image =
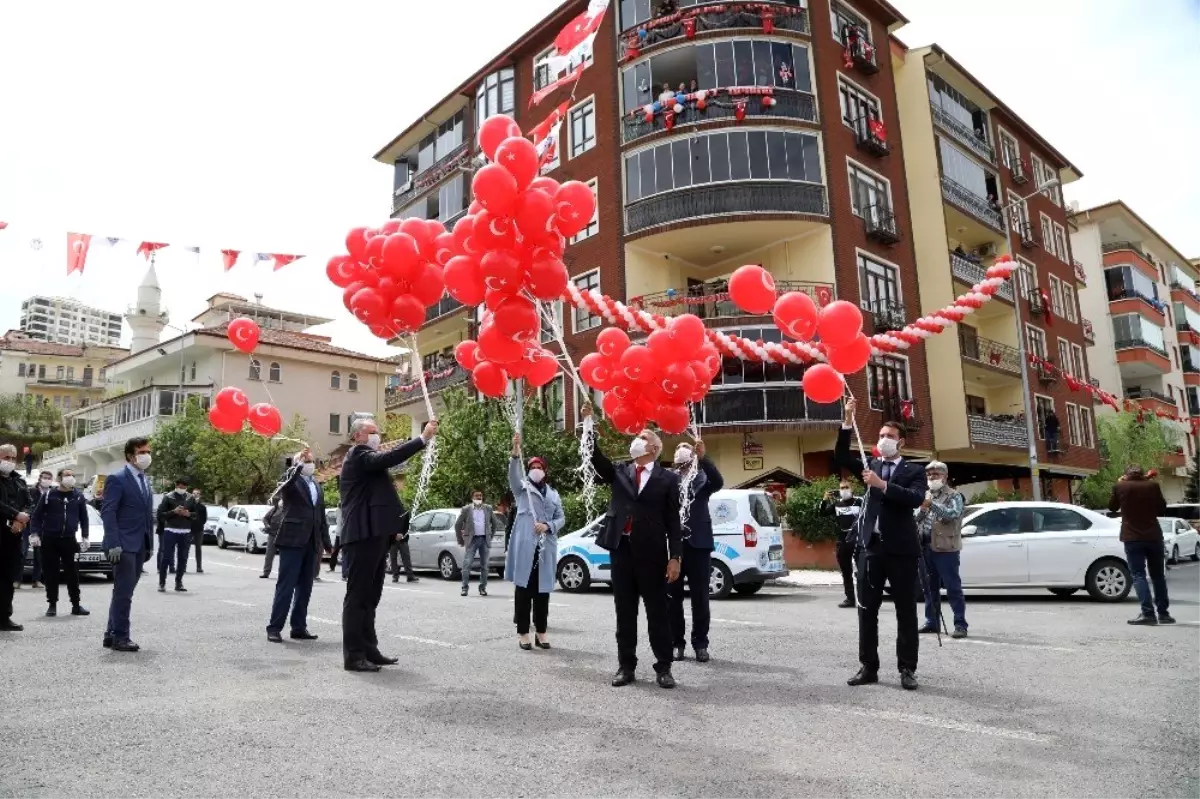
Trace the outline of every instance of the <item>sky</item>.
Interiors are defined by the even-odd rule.
[[[19,301],[35,293],[72,297],[115,312],[133,303],[147,266],[129,243],[111,250],[93,243],[84,275],[65,275],[66,231],[177,244],[158,255],[157,270],[172,324],[181,325],[203,310],[205,298],[219,291],[263,295],[265,304],[334,318],[318,331],[345,347],[378,355],[395,354],[344,311],[339,291],[324,278],[324,265],[353,226],[381,224],[390,212],[391,169],[371,159],[386,143],[558,4],[556,0],[443,0],[439,3],[344,1],[305,15],[303,5],[270,1],[196,4],[19,0],[5,5],[0,42],[0,220],[9,224],[0,234],[0,331],[19,325]],[[1200,158],[1195,153],[1200,124],[1200,0],[1157,0],[1152,4],[1121,0],[892,0],[912,23],[896,33],[910,47],[937,41],[1080,169],[1085,177],[1065,190],[1085,208],[1120,197],[1187,256],[1200,255]],[[279,271],[244,260],[225,274],[217,248],[311,255]],[[203,248],[200,258],[181,249],[189,244]]]

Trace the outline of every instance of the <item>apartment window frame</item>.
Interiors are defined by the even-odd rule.
[[[1020,164],[1020,146],[1018,140],[1004,128],[1001,126],[997,125],[997,142],[1002,164],[1011,171],[1015,168],[1014,164]],[[1011,150],[1006,146],[1011,144]]]
[[[580,414],[582,405],[586,402],[590,403],[593,408],[594,415],[599,418],[604,418],[602,403],[604,392],[598,389],[588,388],[590,396],[585,396],[580,392],[578,387],[575,387],[572,409],[573,422],[576,429],[582,425],[582,418]]]
[[[857,130],[855,123],[861,116],[863,112],[867,112],[867,118],[882,121],[882,113],[883,103],[879,97],[848,78],[842,73],[837,74],[839,102],[839,108],[844,126],[853,130]],[[853,102],[855,110],[859,112],[852,118],[848,118],[849,105]]]
[[[577,334],[595,329],[603,324],[603,319],[587,310],[574,307],[572,315],[572,333]],[[599,267],[571,278],[572,283],[583,292],[593,289],[600,290],[601,282]]]
[[[1057,336],[1057,343],[1059,366],[1060,370],[1074,378],[1079,378],[1074,372],[1073,357],[1069,340]]]
[[[1068,426],[1068,440],[1071,446],[1082,446],[1080,410],[1079,406],[1073,403],[1066,403],[1066,407]]]
[[[847,177],[850,194],[851,208],[852,213],[859,218],[866,219],[866,207],[878,207],[881,203],[878,195],[882,192],[886,198],[882,203],[889,212],[894,208],[892,201],[892,185],[889,179],[847,156]],[[865,186],[872,190],[876,196],[874,201],[863,207],[859,195],[859,185]]]
[[[569,148],[569,159],[573,159],[582,155],[596,146],[597,140],[597,118],[595,94],[575,104],[569,110],[567,116]],[[577,120],[580,124],[582,140],[576,131]],[[591,137],[587,136],[589,118],[591,126]]]
[[[17,377],[26,377],[26,366],[25,362],[19,362],[17,366],[18,366]]]
[[[1062,281],[1056,276],[1048,274],[1049,292],[1051,300],[1051,309],[1054,315],[1060,318],[1064,316],[1063,310]]]
[[[1094,415],[1091,408],[1080,406],[1079,410],[1082,439],[1082,446],[1091,449],[1096,448],[1095,437]]]
[[[1055,243],[1055,250],[1059,259],[1065,263],[1070,263],[1070,254],[1067,234],[1064,227],[1057,222],[1053,222],[1053,232]]]
[[[1039,219],[1043,241],[1043,246],[1046,252],[1050,253],[1061,259],[1056,250],[1056,244],[1054,237],[1053,223],[1050,217],[1043,212],[1039,212]]]
[[[1035,354],[1044,359],[1048,357],[1047,347],[1048,347],[1045,331],[1038,327],[1029,323],[1025,323],[1027,349],[1030,353]]]
[[[282,370],[279,362],[271,362],[268,367],[268,382],[275,383],[281,383],[281,378]]]
[[[1061,281],[1061,286],[1064,317],[1072,323],[1076,323],[1078,320],[1076,305],[1077,300],[1074,288],[1066,281]]]
[[[1073,376],[1082,381],[1088,383],[1090,379],[1087,367],[1087,362],[1084,350],[1082,345],[1071,343],[1072,358],[1074,365],[1074,372]]]
[[[328,431],[330,435],[341,435],[341,415],[338,413],[328,413],[329,421],[329,426]]]
[[[545,344],[553,342],[557,342],[552,329],[545,318],[539,319],[540,331],[540,343]],[[551,303],[547,303],[552,314],[560,329],[563,329],[563,323],[564,305],[562,300],[557,300]]]
[[[593,216],[586,227],[578,233],[567,240],[568,245],[573,245],[597,235],[599,231],[599,214],[600,206],[598,194],[598,178],[594,177],[584,183],[592,190],[595,201]]]
[[[329,387],[332,390],[341,390],[341,375],[339,370],[333,370],[330,372]]]
[[[904,307],[900,267],[860,248],[856,252],[856,262],[859,284],[860,307],[869,311],[875,311],[877,304],[883,302],[894,307]],[[879,285],[886,289],[881,297],[877,292]]]
[[[546,384],[538,389],[539,402],[545,414],[553,420],[556,431],[566,431],[566,388],[565,375],[560,373]],[[550,403],[557,399],[557,408],[550,407]]]
[[[500,114],[512,114],[515,109],[515,67],[507,66],[496,70],[483,78],[475,92],[475,123],[477,127],[487,119]],[[505,103],[506,88],[508,92],[507,103]],[[497,107],[492,108],[493,102]]]
[[[1010,227],[1016,231],[1019,236],[1023,236],[1026,229],[1032,230],[1029,214],[1028,201],[1010,189],[1006,189],[1006,202],[1008,209]]]
[[[249,367],[248,380],[260,382],[262,381],[262,363],[257,359],[251,357]]]
[[[534,56],[533,83],[533,89],[535,92],[547,86],[552,83],[548,59],[557,52],[555,46],[551,46]]]
[[[1052,411],[1056,413],[1055,402],[1053,397],[1035,393],[1034,396],[1034,404],[1036,428],[1036,433],[1038,440],[1045,441],[1045,418],[1043,411],[1047,413]]]
[[[357,393],[359,389],[359,378],[357,373],[350,372],[347,376],[347,391],[350,392]]]
[[[898,400],[903,401],[909,401],[913,399],[912,391],[911,364],[908,357],[894,353],[887,353],[872,356],[866,367],[868,397],[870,409],[876,411],[891,410],[876,402],[880,393],[875,390],[877,378],[877,370],[885,372],[893,378],[899,376],[902,382],[903,391],[898,392]],[[902,418],[894,420],[903,423]]]
[[[875,46],[869,18],[848,3],[843,0],[830,0],[830,15],[833,38],[840,44],[844,44],[842,33],[842,24],[848,24],[857,28],[865,35],[867,42]],[[844,21],[839,25],[839,17]]]

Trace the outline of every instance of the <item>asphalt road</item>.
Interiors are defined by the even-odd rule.
[[[881,685],[851,689],[844,683],[857,667],[855,614],[837,608],[834,590],[769,588],[756,596],[713,603],[712,662],[676,664],[677,691],[654,686],[645,644],[639,684],[618,690],[607,685],[615,664],[611,594],[551,596],[552,651],[520,651],[512,625],[512,585],[493,580],[490,597],[460,598],[457,586],[430,575],[413,585],[388,583],[378,617],[382,648],[402,661],[378,674],[350,674],[341,669],[339,621],[343,584],[332,580],[315,586],[309,624],[318,642],[269,645],[263,630],[275,581],[258,579],[261,557],[206,548],[206,575],[188,575],[188,594],[156,594],[153,576],[141,582],[134,601],[133,632],[143,651],[129,656],[100,648],[110,584],[89,580],[83,594],[92,617],[45,619],[42,593],[25,589],[17,593],[15,617],[27,630],[0,638],[4,669],[0,732],[6,749],[0,796],[488,795],[775,796],[1196,796],[1200,791],[1200,722],[1197,715],[1200,650],[1200,565],[1189,564],[1170,571],[1177,627],[1129,628],[1136,602],[1104,606],[1079,595],[1063,600],[1042,591],[969,596],[970,638],[944,644],[922,637],[919,692],[901,691],[895,673],[885,668]],[[894,620],[885,605],[881,633],[885,666],[894,636]]]

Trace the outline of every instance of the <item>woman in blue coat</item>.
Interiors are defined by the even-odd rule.
[[[550,644],[546,638],[549,596],[554,587],[557,558],[557,535],[565,525],[565,517],[559,493],[547,484],[545,461],[539,457],[530,458],[524,473],[520,461],[520,434],[513,437],[513,448],[508,471],[510,489],[514,495],[516,512],[506,559],[505,576],[515,584],[515,619],[521,649],[532,650],[529,635],[531,612],[536,633],[535,642],[539,648],[550,649]]]

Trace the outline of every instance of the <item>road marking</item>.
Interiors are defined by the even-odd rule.
[[[883,710],[861,709],[829,705],[822,705],[823,709],[833,712],[911,724],[916,724],[960,732],[966,732],[1038,743],[1050,743],[1053,739],[1049,736],[1021,730],[1016,730],[966,722],[962,722],[928,716]]]
[[[396,634],[392,636],[394,638],[447,648],[464,649],[469,648],[465,645],[458,644],[419,637]]]
[[[1200,626],[1200,621],[1176,621],[1176,625]]]
[[[1011,646],[1021,648],[1028,648],[1052,651],[1065,652],[1074,652],[1078,650],[1070,648],[1046,645],[1001,641],[992,641],[975,638],[967,638],[963,639],[959,639],[959,643],[992,646]]]
[[[432,594],[439,593],[442,593],[440,592],[423,589],[410,588],[395,586],[383,586],[389,590],[406,592]]]
[[[223,567],[261,572],[261,567],[244,566],[235,564],[226,563],[218,561],[210,560],[209,565],[213,565]]]
[[[340,621],[336,621],[313,616],[310,615],[307,617],[309,621],[315,622],[323,624],[336,625],[340,625]]]
[[[766,626],[761,622],[727,619],[719,618],[711,618],[712,623],[713,622],[734,624],[750,626]]]
[[[247,603],[238,601],[225,599],[217,600],[223,603],[241,607],[248,607],[252,608],[256,606],[251,603]]]

